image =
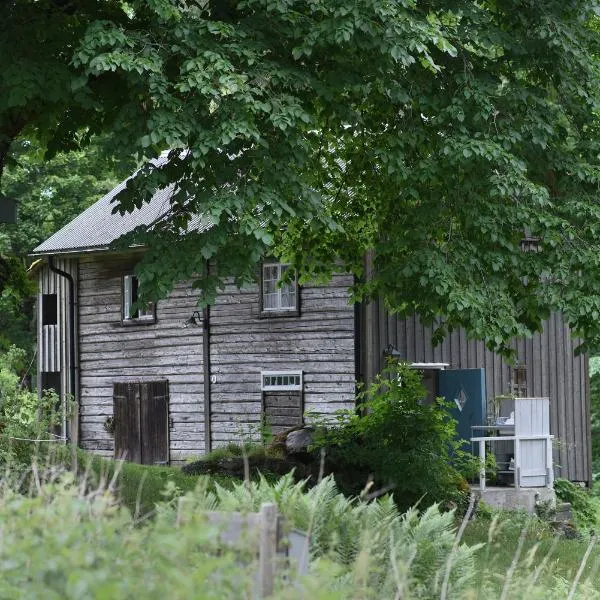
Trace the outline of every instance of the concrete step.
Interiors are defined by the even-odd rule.
[[[501,487],[491,486],[482,491],[476,486],[472,486],[472,490],[475,496],[492,507],[509,510],[514,509],[522,509],[526,510],[531,514],[535,514],[536,504],[539,502],[548,502],[553,508],[556,502],[556,497],[553,489],[544,487],[528,488]]]

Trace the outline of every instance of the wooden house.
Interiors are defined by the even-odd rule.
[[[229,284],[208,309],[198,310],[197,295],[190,282],[181,281],[167,298],[134,314],[130,312],[138,290],[133,270],[141,250],[115,254],[108,246],[119,236],[140,224],[149,224],[169,210],[169,190],[158,191],[152,201],[128,216],[113,215],[111,201],[123,183],[35,249],[34,255],[44,259],[39,270],[38,322],[38,388],[54,387],[64,399],[71,394],[77,406],[70,421],[65,415],[63,433],[83,448],[108,456],[124,456],[142,463],[177,463],[244,436],[257,436],[264,416],[274,431],[300,423],[306,411],[332,415],[337,409],[353,407],[357,380],[373,380],[388,352],[419,365],[432,396],[440,392],[441,370],[480,370],[478,394],[488,401],[488,411],[497,395],[509,393],[549,397],[551,432],[558,441],[554,449],[555,475],[587,483],[591,482],[590,417],[587,356],[573,356],[574,341],[559,314],[546,321],[544,332],[526,340],[515,340],[518,361],[514,367],[484,347],[484,343],[469,339],[463,329],[452,332],[439,347],[432,346],[432,328],[421,324],[417,316],[403,320],[388,313],[381,301],[359,306],[348,303],[352,276],[338,273],[327,286],[275,285],[286,266],[271,260],[263,263],[255,286],[240,290]]]

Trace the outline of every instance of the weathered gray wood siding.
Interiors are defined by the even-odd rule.
[[[298,317],[260,317],[258,285],[241,291],[229,284],[210,310],[211,412],[212,444],[216,446],[241,439],[247,434],[257,439],[261,418],[261,370],[302,370],[304,374],[304,409],[325,414],[353,406],[355,389],[354,308],[348,304],[347,290],[352,281],[348,276],[336,276],[330,286],[300,288],[301,311]],[[203,328],[190,325],[188,320],[197,306],[197,294],[188,283],[180,283],[168,298],[158,303],[156,324],[123,325],[121,321],[121,278],[133,265],[134,259],[99,254],[80,257],[79,264],[80,373],[81,401],[81,447],[109,456],[113,456],[114,440],[104,427],[105,420],[113,412],[113,385],[114,381],[168,379],[172,425],[170,432],[170,460],[177,463],[190,456],[201,455],[205,449],[203,355]]]
[[[38,275],[37,322],[37,389],[42,390],[42,373],[59,373],[60,377],[61,399],[64,405],[68,396],[76,396],[77,390],[71,389],[71,380],[70,376],[71,362],[69,345],[70,333],[69,308],[69,285],[66,279],[50,270],[46,262],[40,269]],[[44,294],[57,294],[57,325],[42,325],[42,298]],[[74,299],[77,303],[77,260],[61,258],[54,261],[55,267],[71,275],[74,281]],[[74,327],[77,332],[77,318]]]
[[[190,326],[187,322],[196,306],[197,294],[188,282],[179,284],[168,298],[158,303],[156,324],[123,325],[121,319],[121,278],[124,273],[130,272],[135,260],[131,258],[98,254],[80,257],[79,264],[80,373],[81,405],[81,447],[112,457],[114,450],[114,439],[104,428],[104,422],[113,412],[113,382],[132,380],[147,381],[166,378],[169,383],[171,428],[170,433],[170,461],[176,463],[189,456],[202,454],[204,450],[202,328]]]
[[[355,385],[354,306],[348,303],[348,289],[352,282],[351,276],[337,274],[328,286],[301,286],[300,291],[300,317],[260,317],[259,289],[257,285],[241,291],[229,284],[211,308],[211,400],[213,445],[219,445],[234,440],[239,441],[243,435],[258,436],[261,417],[261,370],[288,371],[302,370],[304,374],[304,410],[324,414],[333,414],[337,409],[354,407]]]
[[[591,482],[591,446],[588,365],[587,355],[574,356],[574,349],[577,345],[560,315],[554,314],[544,325],[543,333],[537,333],[531,338],[513,342],[519,363],[527,366],[527,395],[532,397],[549,396],[551,409],[551,432],[556,438],[554,457],[556,475],[576,481]],[[464,330],[453,331],[437,348],[432,345],[432,327],[421,324],[417,316],[405,319],[390,315],[381,301],[363,308],[361,316],[363,377],[370,379],[381,369],[385,350],[390,344],[398,350],[401,356],[412,362],[447,362],[451,368],[485,368],[488,407],[496,396],[510,392],[510,366],[503,358],[488,350],[482,342],[469,339]]]

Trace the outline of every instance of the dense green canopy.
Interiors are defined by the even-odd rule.
[[[586,0],[427,0],[277,0],[81,2],[73,12],[69,1],[12,0],[8,13],[9,30],[0,33],[0,131],[8,142],[14,138],[11,122],[35,129],[54,149],[86,141],[80,133],[110,128],[115,151],[126,149],[147,160],[167,148],[173,149],[171,162],[159,169],[143,168],[120,198],[120,210],[130,210],[167,182],[178,182],[171,221],[137,237],[150,245],[140,276],[148,294],[165,294],[173,281],[201,272],[205,260],[214,259],[212,275],[199,281],[209,301],[224,276],[234,276],[239,284],[252,278],[256,261],[271,252],[294,264],[306,277],[325,276],[342,263],[359,277],[357,295],[382,294],[393,310],[419,312],[426,321],[441,317],[444,329],[462,325],[497,349],[509,338],[536,330],[551,310],[562,310],[570,324],[591,343],[600,342],[600,206],[597,197],[599,179],[597,2]],[[206,233],[183,232],[191,215],[208,213],[216,225]],[[364,282],[363,260],[367,250],[375,250],[374,277]],[[19,48],[15,41],[34,22],[32,43]],[[58,91],[39,92],[44,77],[52,77]],[[49,62],[42,68],[31,63],[42,53]],[[533,240],[525,253],[520,242],[525,237]],[[47,11],[47,25],[38,15]]]
[[[130,161],[117,161],[106,155],[104,148],[108,140],[104,138],[93,138],[84,151],[74,151],[57,154],[53,159],[43,161],[37,140],[20,140],[13,144],[12,153],[13,163],[5,171],[2,181],[3,190],[9,198],[19,198],[19,217],[16,224],[0,223],[0,350],[15,344],[26,349],[32,348],[36,333],[32,330],[33,312],[33,296],[35,292],[35,279],[26,275],[26,255],[53,233],[62,227],[128,175],[135,165]]]

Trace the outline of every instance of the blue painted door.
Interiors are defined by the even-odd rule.
[[[452,416],[457,420],[457,432],[459,437],[469,442],[473,434],[471,429],[472,425],[485,425],[487,414],[487,407],[485,381],[485,370],[481,369],[471,369],[443,370],[439,372],[439,394],[452,404],[451,411]]]

